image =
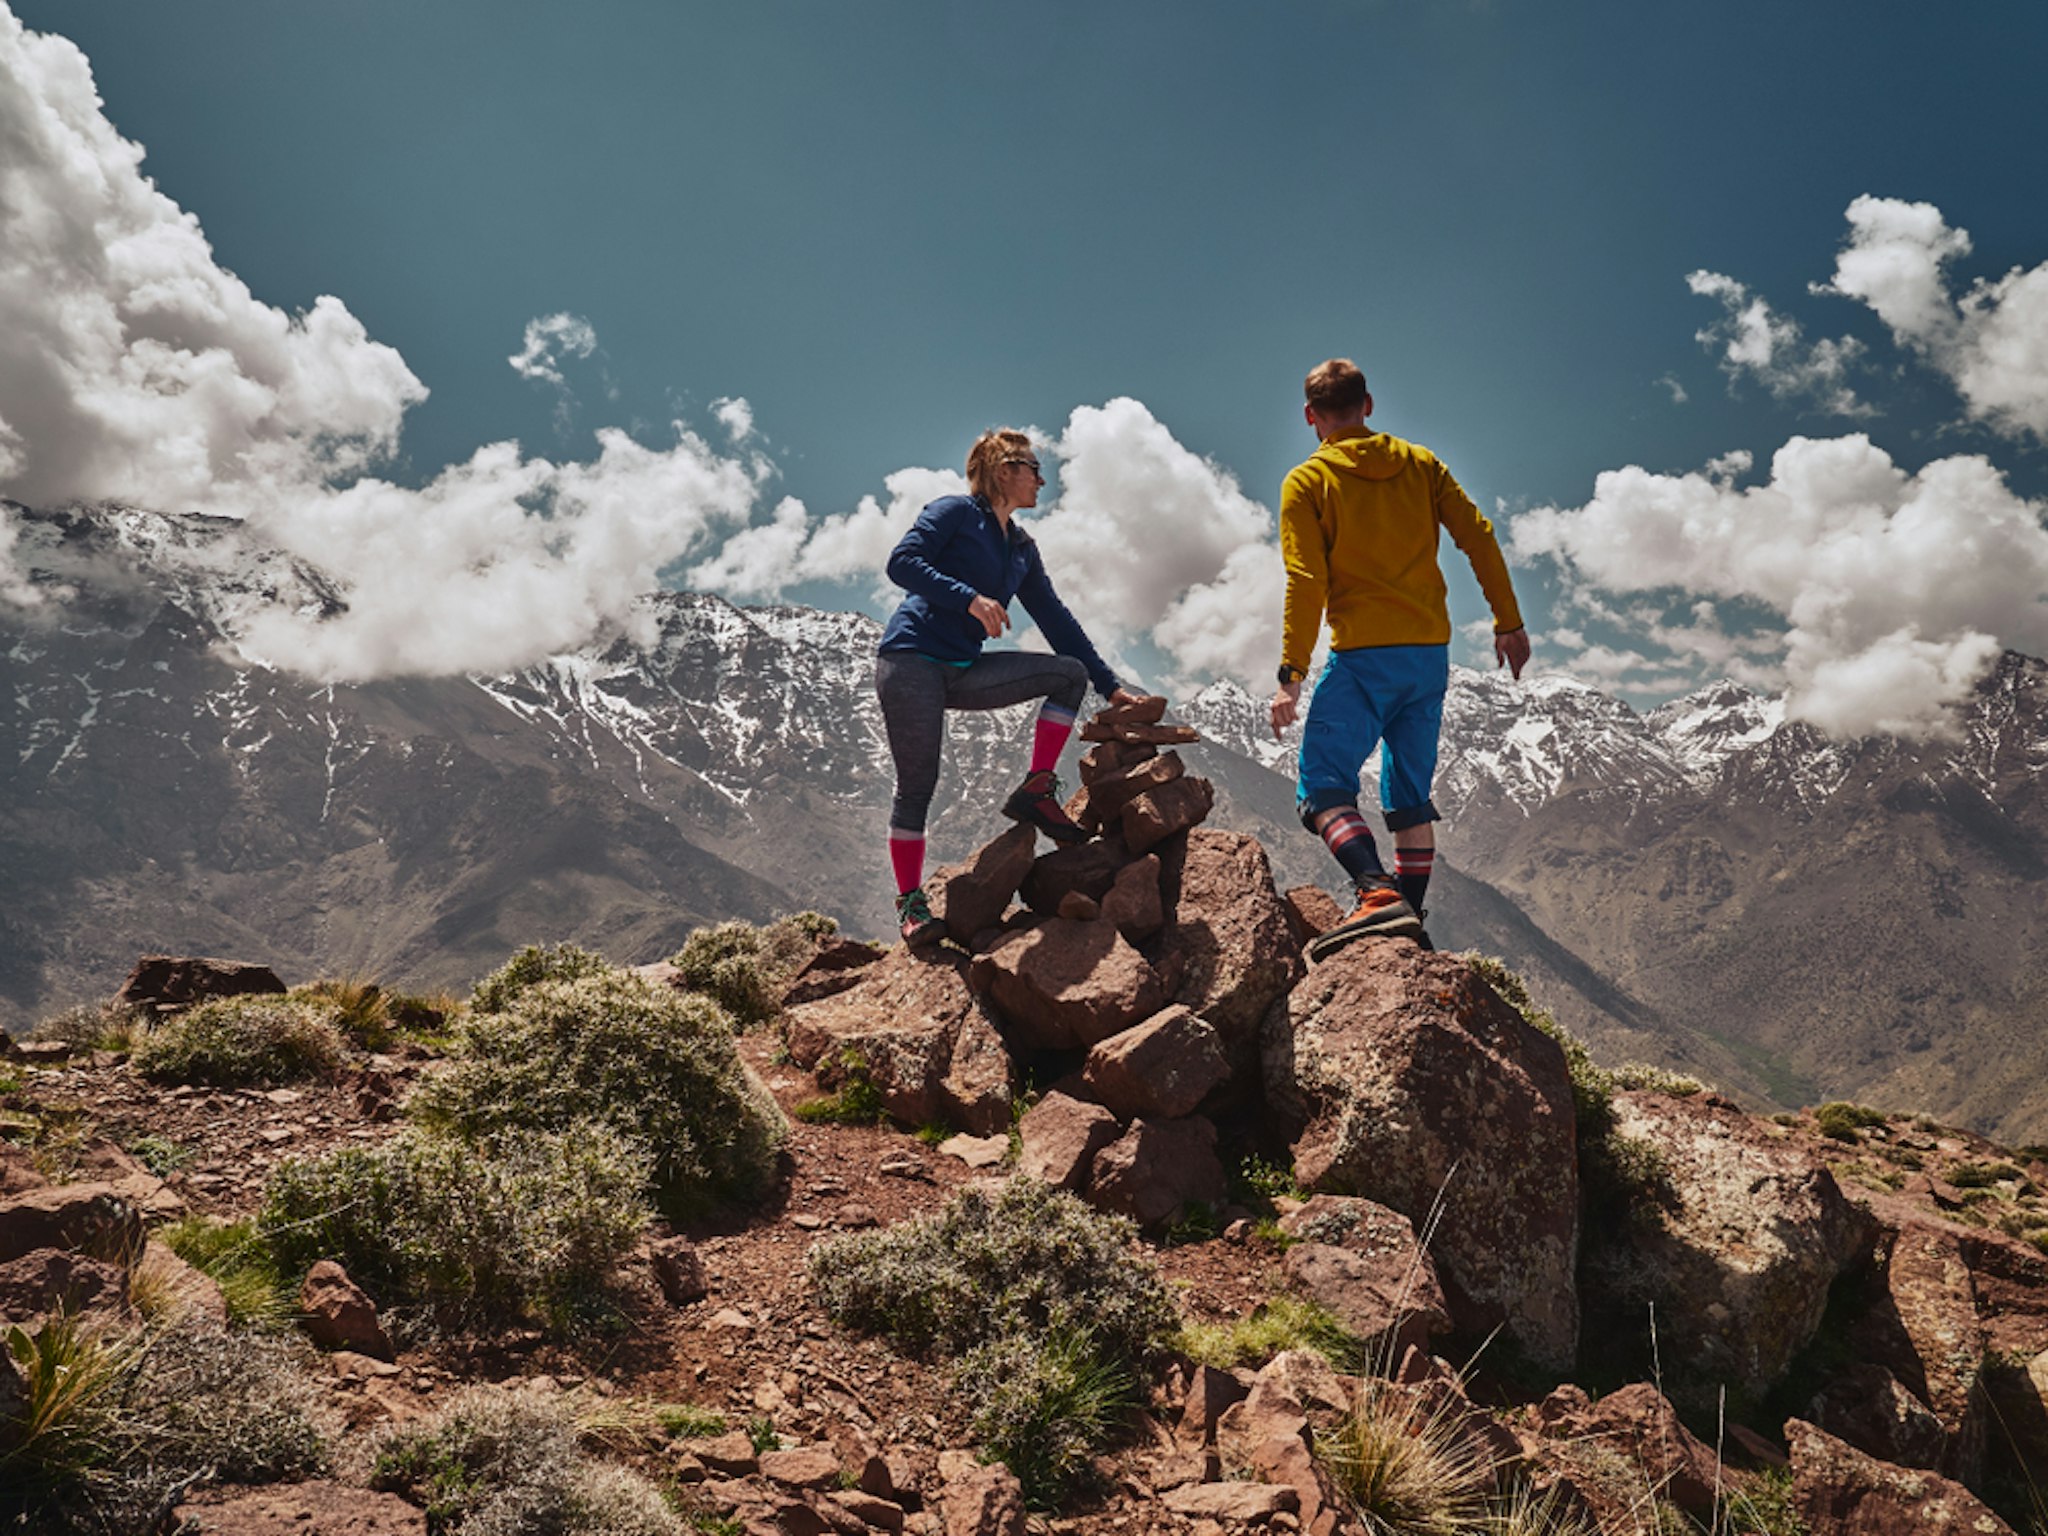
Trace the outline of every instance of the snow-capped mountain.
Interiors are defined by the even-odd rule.
[[[269,668],[237,643],[263,612],[339,613],[349,595],[303,562],[247,545],[245,528],[224,519],[107,508],[51,513],[9,508],[14,564],[60,600],[0,615],[0,1021],[18,1027],[61,1003],[108,992],[141,950],[211,951],[274,962],[291,974],[377,973],[406,986],[460,985],[529,940],[573,938],[635,962],[665,954],[699,922],[815,906],[872,935],[889,921],[882,827],[893,777],[869,680],[877,626],[865,617],[667,592],[645,598],[622,635],[508,675],[320,686]],[[1646,714],[1566,677],[1454,671],[1437,788],[1445,859],[1430,901],[1439,938],[1503,952],[1603,1055],[1675,1062],[1764,1102],[1855,1095],[2048,1141],[2048,1044],[2037,1024],[2048,989],[2048,665],[2009,654],[1962,712],[1953,742],[1831,741],[1744,687],[1719,683]],[[1291,816],[1294,742],[1272,740],[1264,699],[1225,682],[1175,705],[1210,738],[1186,754],[1220,791],[1214,822],[1259,836],[1284,883],[1330,882],[1335,867]],[[952,720],[931,843],[934,863],[957,859],[1003,826],[994,809],[1021,767],[1031,714],[1016,710]]]

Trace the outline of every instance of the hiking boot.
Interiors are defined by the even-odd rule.
[[[1310,962],[1319,962],[1358,939],[1369,937],[1398,937],[1420,940],[1423,928],[1418,915],[1391,883],[1374,883],[1357,886],[1357,902],[1353,910],[1341,923],[1311,940],[1305,948]]]
[[[938,944],[948,936],[945,922],[932,914],[927,896],[921,886],[899,895],[895,903],[901,936],[906,945],[913,949],[923,949]]]
[[[1418,932],[1415,941],[1419,948],[1427,952],[1435,952],[1435,946],[1426,931],[1426,922],[1430,912],[1427,908],[1416,908],[1417,920],[1425,926],[1423,931]]]
[[[1077,843],[1088,841],[1092,835],[1070,819],[1061,802],[1059,781],[1050,769],[1030,773],[1002,806],[1002,814],[1011,819],[1036,827],[1058,842]]]

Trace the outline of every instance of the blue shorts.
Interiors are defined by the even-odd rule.
[[[1305,825],[1333,806],[1356,806],[1361,772],[1375,745],[1381,748],[1380,792],[1387,828],[1396,831],[1441,819],[1430,798],[1448,676],[1448,645],[1364,647],[1332,652],[1311,696],[1300,747],[1296,802]]]

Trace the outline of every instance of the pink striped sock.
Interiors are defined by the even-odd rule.
[[[897,885],[899,895],[921,886],[925,855],[926,839],[924,832],[890,828],[888,841],[890,858]]]
[[[1028,773],[1035,774],[1053,769],[1071,734],[1076,717],[1075,713],[1048,703],[1042,707],[1036,721]]]

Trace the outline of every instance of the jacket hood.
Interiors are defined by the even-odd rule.
[[[1410,458],[1409,444],[1365,428],[1324,440],[1314,456],[1337,471],[1369,480],[1383,480],[1393,478],[1407,466]]]

